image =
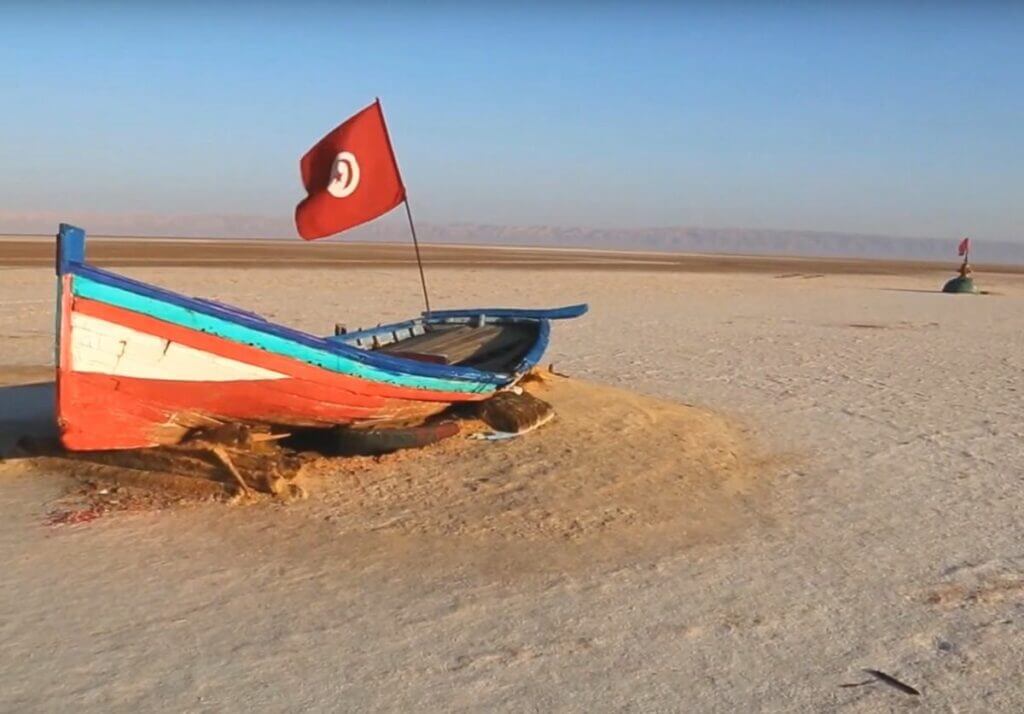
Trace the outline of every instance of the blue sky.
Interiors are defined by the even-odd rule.
[[[0,14],[0,211],[289,215],[302,194],[296,165],[301,154],[328,129],[380,95],[416,214],[425,221],[608,227],[690,226],[828,230],[939,237],[961,235],[1024,242],[1024,4],[852,3],[836,7],[823,3],[561,4],[392,4],[370,11],[367,3],[314,3],[217,4],[5,3]]]

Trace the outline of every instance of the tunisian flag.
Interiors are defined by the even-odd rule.
[[[961,256],[965,256],[969,252],[970,242],[969,238],[965,237],[959,244],[958,249],[958,254]]]
[[[404,201],[406,194],[391,146],[379,99],[347,120],[325,136],[300,159],[301,177],[308,195],[296,208],[295,217],[298,233],[305,240],[321,238],[347,230],[382,215]]]

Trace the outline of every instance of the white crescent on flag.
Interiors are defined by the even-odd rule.
[[[337,198],[344,198],[350,195],[357,189],[360,179],[360,167],[354,154],[343,150],[336,155],[332,168],[331,177],[326,190],[333,196]]]

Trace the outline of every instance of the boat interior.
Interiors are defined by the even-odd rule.
[[[434,323],[419,320],[349,333],[339,326],[335,338],[358,348],[385,353],[391,356],[442,365],[463,366],[491,372],[509,371],[517,366],[537,341],[540,325],[539,321],[511,321],[507,322],[467,321]]]

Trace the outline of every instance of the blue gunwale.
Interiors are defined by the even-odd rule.
[[[517,309],[509,308],[493,309],[468,309],[437,311],[422,314],[422,317],[391,323],[387,323],[368,328],[350,331],[340,335],[331,335],[324,338],[332,342],[341,342],[353,346],[356,341],[370,339],[375,336],[386,335],[399,331],[412,329],[427,324],[464,324],[482,316],[487,324],[533,323],[555,319],[566,319],[587,313],[588,306],[584,304],[551,309]]]
[[[428,322],[442,322],[458,318],[469,318],[481,316],[488,318],[511,318],[525,320],[549,320],[572,319],[584,315],[588,310],[588,304],[577,304],[556,308],[540,309],[524,308],[485,308],[457,309],[426,312],[422,313],[424,320]]]
[[[74,294],[108,303],[162,320],[207,332],[232,341],[248,344],[334,371],[370,380],[430,391],[485,393],[508,385],[539,362],[550,340],[550,317],[557,319],[584,314],[586,305],[546,310],[519,310],[507,309],[442,311],[425,318],[430,321],[445,321],[484,314],[508,322],[531,321],[539,324],[537,340],[512,372],[491,372],[463,366],[438,365],[360,349],[335,338],[322,338],[270,322],[257,314],[211,301],[189,297],[89,265],[84,260],[85,231],[62,223],[58,239],[57,272],[71,274]]]

